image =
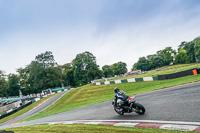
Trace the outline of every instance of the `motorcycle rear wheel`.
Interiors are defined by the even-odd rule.
[[[136,111],[135,112],[140,115],[143,115],[145,113],[145,109],[143,105],[139,103],[135,103],[133,106],[133,107]]]

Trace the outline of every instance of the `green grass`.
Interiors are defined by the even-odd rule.
[[[56,95],[56,94],[49,96],[42,99],[36,102],[35,102],[32,104],[17,112],[13,114],[8,116],[1,119],[0,118],[0,123],[4,123],[5,122],[13,119],[27,112],[37,106],[45,101],[50,98]]]
[[[192,76],[188,76],[180,78],[168,80],[161,80],[145,82],[124,83],[120,84],[114,84],[106,85],[94,86],[88,85],[80,87],[71,91],[65,95],[59,100],[54,104],[45,110],[31,117],[24,120],[25,121],[31,120],[59,113],[82,107],[99,103],[106,101],[111,100],[114,98],[114,91],[113,91],[115,87],[119,87],[120,89],[124,90],[127,95],[131,95],[143,93],[164,88],[193,82],[200,81],[200,75],[193,76],[192,74]]]
[[[123,127],[118,127],[99,125],[37,125],[33,126],[29,126],[13,128],[5,129],[3,130],[9,131],[13,131],[16,133],[53,133],[193,133],[191,132],[173,131],[157,129],[149,128],[141,128]]]
[[[187,70],[195,68],[197,68],[197,64],[191,63],[193,64],[182,64],[162,67],[154,70],[152,70],[149,72],[145,74],[138,75],[127,77],[117,79],[109,80],[112,81],[117,80],[128,79],[133,78],[148,77],[161,75],[174,73]]]

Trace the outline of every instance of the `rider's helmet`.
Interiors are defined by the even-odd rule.
[[[114,90],[115,93],[119,92],[120,90],[117,86]]]

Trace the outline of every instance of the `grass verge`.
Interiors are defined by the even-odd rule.
[[[131,77],[127,77],[116,79],[111,80],[109,81],[119,80],[126,79],[135,78],[148,77],[161,75],[174,73],[187,70],[195,68],[197,68],[197,64],[191,63],[193,64],[181,64],[169,66],[165,66],[158,69],[152,70],[145,74],[130,76]]]
[[[36,125],[34,126],[17,127],[17,128],[2,129],[8,131],[12,130],[16,133],[45,133],[49,132],[54,133],[184,133],[181,131],[173,131],[157,129],[149,128],[141,128],[123,127],[118,127],[99,125]],[[183,132],[186,133],[193,133],[191,132]]]
[[[145,82],[125,83],[95,86],[88,85],[80,87],[71,91],[64,96],[54,104],[50,106],[50,107],[39,113],[24,120],[22,121],[27,121],[47,116],[78,108],[103,102],[111,100],[114,98],[114,91],[113,91],[115,87],[119,87],[120,89],[124,90],[127,95],[131,95],[138,94],[151,91],[169,87],[193,82],[200,81],[200,75],[193,76],[192,74],[192,76],[188,76],[180,78],[168,80],[162,80]]]
[[[56,95],[56,94],[52,95],[51,95],[40,100],[36,102],[35,102],[32,104],[28,106],[17,112],[2,119],[0,119],[0,124],[13,119],[27,112],[37,106],[45,101],[50,98]]]

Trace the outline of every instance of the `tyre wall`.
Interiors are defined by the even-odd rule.
[[[158,80],[160,80],[173,79],[182,77],[190,75],[196,75],[200,73],[200,69],[195,68],[193,69],[188,70],[175,73],[170,74],[160,75],[158,76]]]

